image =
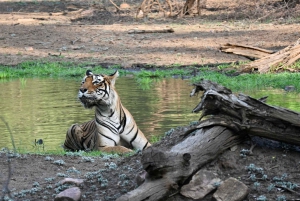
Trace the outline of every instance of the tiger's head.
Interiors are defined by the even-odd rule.
[[[111,104],[110,100],[111,92],[112,90],[113,92],[116,79],[119,75],[118,71],[110,75],[97,74],[93,74],[91,70],[87,70],[78,93],[78,97],[81,102],[84,106],[86,108],[91,108],[98,105],[109,105]]]

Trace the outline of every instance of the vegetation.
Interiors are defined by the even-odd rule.
[[[234,67],[237,68],[237,66],[223,65],[218,66],[216,72],[210,68],[206,67],[197,68],[192,66],[184,69],[176,68],[159,69],[153,70],[154,68],[143,69],[140,71],[130,71],[123,69],[118,65],[115,65],[108,68],[105,68],[101,66],[93,66],[87,63],[79,64],[60,62],[25,62],[15,67],[4,66],[0,66],[0,80],[19,78],[25,85],[26,81],[24,78],[33,77],[60,77],[77,78],[83,75],[88,67],[92,67],[94,72],[100,72],[104,74],[112,74],[117,68],[121,75],[133,74],[142,89],[150,89],[152,83],[163,78],[173,77],[184,78],[190,78],[191,82],[195,83],[202,79],[208,79],[212,81],[217,82],[235,91],[257,89],[263,89],[268,87],[277,88],[283,88],[287,86],[294,86],[295,90],[299,92],[300,86],[300,74],[287,72],[278,73],[256,74],[244,74],[236,76],[231,73],[235,73],[235,70],[226,71],[226,69]],[[294,66],[299,69],[300,62],[298,62]]]
[[[263,89],[268,87],[277,88],[284,88],[287,86],[293,85],[298,92],[300,88],[300,82],[299,84],[300,74],[298,73],[292,73],[288,72],[278,73],[256,74],[244,74],[237,76],[228,76],[225,74],[209,71],[202,71],[199,76],[191,78],[191,81],[194,83],[198,82],[202,78],[217,82],[224,86],[229,88],[235,91],[244,90],[252,90]]]
[[[79,65],[65,62],[35,62],[27,61],[29,62],[24,62],[15,67],[5,66],[0,66],[0,79],[31,77],[77,77],[81,76],[85,73],[86,69],[86,67],[90,65],[84,63]],[[94,66],[94,71],[100,71],[107,74],[112,73],[116,69],[105,69],[100,66]]]

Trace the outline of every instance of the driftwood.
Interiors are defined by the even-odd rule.
[[[236,95],[232,94],[228,88],[223,94],[220,89],[211,87],[209,90],[208,86],[215,86],[215,83],[208,81],[203,81],[199,84],[195,84],[196,88],[193,92],[194,93],[204,90],[206,91],[202,97],[201,101],[192,112],[197,112],[202,111],[202,116],[215,115],[201,122],[201,125],[211,126],[216,125],[227,125],[238,133],[242,132],[244,134],[259,136],[292,144],[300,145],[300,123],[299,119],[300,113],[287,109],[279,107],[267,105],[265,102],[268,97],[263,97],[262,99],[258,100],[242,94]]]
[[[220,154],[229,148],[241,142],[249,135],[259,136],[293,144],[300,145],[300,130],[299,113],[283,108],[271,106],[266,104],[267,97],[258,100],[242,94],[236,95],[231,92],[231,90],[212,82],[203,79],[200,83],[195,84],[195,88],[190,95],[194,95],[200,91],[204,91],[200,102],[192,112],[202,112],[201,118],[206,117],[206,120],[201,121],[197,127],[182,134],[181,138],[176,145],[167,150],[162,150],[155,148],[155,145],[145,150],[142,157],[142,165],[147,174],[145,182],[136,189],[118,198],[117,201],[142,200],[164,200],[173,195],[179,192],[181,187],[188,182],[190,178],[206,164],[215,159]]]
[[[278,71],[282,70],[295,71],[291,66],[300,59],[300,37],[296,43],[274,53],[271,51],[266,50],[249,46],[227,44],[221,47],[221,51],[235,54],[242,55],[249,58],[259,58],[259,59],[244,65],[240,66],[241,72],[245,73],[249,73],[255,71],[262,73],[266,73],[272,71]]]
[[[275,53],[255,61],[243,66],[241,66],[242,72],[248,72],[257,71],[261,73],[266,73],[270,71],[285,69],[292,71],[294,71],[294,69],[288,68],[292,65],[298,60],[300,59],[300,38],[299,38],[296,43],[285,48]]]
[[[128,31],[128,34],[135,34],[150,33],[173,33],[174,31],[174,29],[170,28],[166,28],[168,29],[158,29],[146,30],[136,29],[132,29]]]
[[[156,201],[168,197],[172,194],[177,192],[189,177],[194,174],[206,164],[211,161],[224,151],[229,148],[241,142],[242,138],[227,128],[222,126],[215,126],[200,129],[192,135],[186,138],[180,143],[175,146],[170,150],[165,152],[151,147],[147,149],[143,154],[142,159],[143,168],[147,171],[149,178],[138,188],[117,199],[117,201],[146,200],[151,200]]]
[[[221,46],[220,50],[223,52],[228,53],[236,54],[239,55],[244,56],[252,60],[265,57],[270,55],[274,53],[274,51],[264,49],[250,46],[234,44],[227,43],[227,44]]]

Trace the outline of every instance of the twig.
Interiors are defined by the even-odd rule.
[[[112,0],[109,0],[112,4],[117,10],[118,11],[120,11],[122,9],[116,5]]]
[[[278,165],[277,165],[275,166],[274,166],[268,169],[269,170],[276,168],[278,168]]]
[[[181,191],[176,191],[176,192],[170,195],[169,194],[169,198],[179,193]]]
[[[289,188],[277,185],[275,185],[276,186],[274,187],[281,188],[290,192],[294,193],[299,196],[300,196],[300,193],[297,192]]]
[[[170,28],[168,29],[152,30],[145,30],[133,29],[128,31],[128,34],[134,34],[149,33],[173,33],[174,31],[174,29]]]
[[[255,148],[256,144],[257,143],[253,143],[251,140],[251,146],[249,151],[249,155],[253,155],[253,149]]]
[[[76,44],[74,43],[80,40],[80,38],[76,38],[75,40],[71,41],[72,45]]]
[[[255,19],[255,21],[259,21],[264,19],[273,14],[283,9],[285,9],[285,7],[281,7],[281,8],[276,9],[259,18],[257,19]]]
[[[13,146],[14,152],[15,153],[16,153],[16,149],[13,136],[12,132],[8,124],[5,120],[3,116],[0,116],[1,120],[3,121],[7,128],[10,134],[11,141]]]
[[[4,184],[3,183],[3,187],[2,190],[3,194],[1,198],[2,201],[3,199],[4,201],[5,195],[8,195],[9,198],[12,199],[11,192],[9,189],[9,183],[11,179],[12,173],[11,163],[11,159],[9,157],[9,153],[7,153],[8,170],[8,177]],[[8,149],[7,151],[9,151]]]
[[[90,41],[93,41],[94,38],[99,36],[101,34],[98,34],[96,35],[92,37],[91,37]]]
[[[61,55],[61,51],[59,55],[55,54],[48,53],[49,57],[50,56],[60,57]]]

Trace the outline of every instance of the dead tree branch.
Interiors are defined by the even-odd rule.
[[[149,30],[133,29],[128,31],[128,34],[135,34],[150,33],[173,33],[174,31],[174,29],[170,28],[166,28],[168,29],[157,29]]]
[[[7,195],[10,199],[13,199],[11,195],[11,192],[9,188],[9,183],[11,179],[12,174],[11,161],[10,157],[9,156],[9,151],[7,148],[7,154],[6,152],[8,167],[8,173],[7,180],[3,183],[2,192],[3,193],[1,199],[1,200],[5,200],[5,196]]]
[[[292,71],[294,71],[293,69],[289,69],[289,67],[295,63],[296,61],[300,60],[300,38],[299,38],[296,43],[285,48],[275,53],[252,62],[248,64],[244,65],[240,67],[242,72],[244,72],[248,73],[253,71],[257,71],[261,73],[267,73],[267,72],[276,70],[277,71],[281,69],[288,69]]]
[[[118,198],[117,201],[143,200],[152,201],[163,200],[174,194],[198,171],[205,165],[216,158],[227,149],[243,141],[249,135],[259,136],[292,144],[300,145],[300,130],[299,113],[283,108],[270,106],[265,103],[266,97],[262,99],[255,99],[242,94],[236,95],[232,93],[230,89],[207,80],[203,80],[193,86],[196,86],[191,95],[204,91],[200,102],[192,112],[197,112],[201,111],[203,116],[207,117],[206,120],[201,121],[198,126],[182,134],[177,144],[166,150],[157,149],[154,145],[143,152],[142,161],[143,168],[147,173],[146,179],[144,183],[136,189]]]

